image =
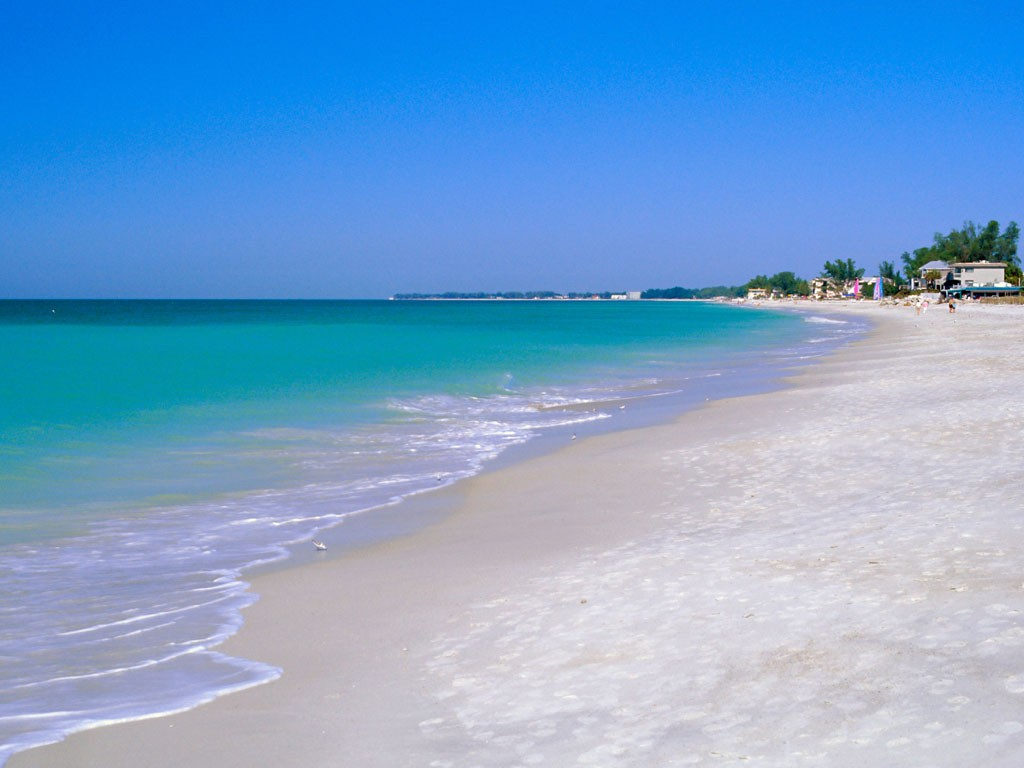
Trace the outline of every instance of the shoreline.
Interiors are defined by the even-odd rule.
[[[605,410],[614,414],[610,417],[541,428],[526,441],[505,447],[497,456],[487,460],[475,474],[452,481],[460,486],[481,474],[499,471],[525,461],[540,460],[562,449],[576,434],[583,442],[597,436],[667,425],[685,414],[702,407],[710,400],[744,397],[771,392],[787,387],[790,378],[850,343],[850,339],[837,336],[823,340],[823,350],[810,359],[800,357],[798,361],[776,349],[769,350],[770,358],[755,365],[744,359],[722,384],[718,370],[721,360],[709,368],[704,361],[697,363],[697,373],[687,378],[685,389],[654,393],[645,392],[608,399],[537,407],[537,412],[582,413]],[[442,492],[451,490],[447,484],[418,491],[394,502],[367,508],[349,514],[340,522],[325,527],[317,532],[317,537],[328,544],[331,558],[396,538],[412,535],[442,519],[452,509],[452,501]],[[243,572],[244,581],[249,581],[263,574],[285,570],[324,559],[323,553],[313,552],[304,542],[288,545],[289,557],[255,566]],[[736,309],[763,310],[776,313],[797,314],[788,306],[737,306]],[[870,333],[872,325],[859,316],[854,333],[857,340]],[[818,307],[800,306],[809,315],[835,315]],[[615,411],[617,406],[630,406],[628,411]],[[710,301],[703,298],[683,301]],[[682,301],[653,299],[649,301]]]
[[[669,336],[677,335],[676,318],[698,330],[705,325],[686,321],[705,316],[708,328],[737,325],[759,333],[767,344],[696,344],[688,343],[704,330],[684,331],[681,348],[623,349],[585,377],[551,378],[552,387],[503,391],[490,403],[442,396],[437,402],[410,400],[410,423],[373,432],[371,443],[393,447],[392,455],[404,454],[403,446],[424,459],[395,465],[398,486],[373,481],[376,459],[371,457],[368,476],[357,471],[359,440],[353,441],[353,461],[341,454],[323,457],[342,473],[323,478],[343,489],[346,477],[367,490],[368,504],[358,504],[359,494],[350,494],[337,505],[315,485],[288,490],[213,498],[209,510],[200,498],[186,503],[181,511],[156,509],[151,519],[124,521],[123,534],[153,543],[144,548],[114,546],[99,562],[89,551],[89,538],[25,555],[25,570],[50,575],[54,587],[40,589],[36,594],[54,596],[54,611],[41,600],[35,617],[53,626],[37,632],[66,647],[52,656],[54,685],[15,687],[6,700],[0,763],[11,754],[102,722],[126,721],[183,711],[223,694],[278,676],[279,670],[254,660],[221,656],[215,648],[242,625],[241,605],[257,599],[243,578],[317,557],[308,541],[314,536],[325,538],[331,553],[413,531],[426,523],[420,498],[479,469],[490,469],[565,446],[577,429],[581,439],[599,432],[664,422],[680,411],[736,390],[748,393],[776,385],[783,369],[826,350],[818,336],[842,335],[854,325],[816,327],[780,312],[758,316],[722,310],[706,313],[699,307],[680,307],[672,312],[609,313],[621,318],[668,317]],[[187,588],[177,599],[200,604],[157,633],[145,631],[123,633],[99,611],[79,616],[60,607],[68,592],[59,571],[45,566],[51,558],[92,563],[90,578],[77,583],[85,597],[74,604],[91,606],[90,593],[100,601],[137,583],[154,587],[150,605],[161,606],[179,585]],[[217,582],[237,596],[229,605],[214,600],[205,611],[203,582],[225,561],[231,579]],[[112,638],[78,645],[76,636],[63,641],[62,625],[109,627]],[[109,669],[109,685],[100,685],[84,674],[63,682],[61,669]],[[167,557],[154,531],[163,519],[179,520],[178,535],[169,537]],[[13,682],[33,679],[33,661],[46,659],[28,645],[26,663],[10,675]],[[182,550],[194,560],[176,568],[179,541],[204,545]],[[123,645],[130,653],[134,642],[139,648],[129,662],[111,664]],[[270,443],[293,453],[289,436],[270,433]],[[206,648],[201,654],[176,654],[186,640]],[[427,429],[416,426],[419,405],[426,405]],[[537,407],[546,402],[570,404],[549,414]],[[588,317],[591,313],[559,312],[553,317]],[[204,310],[213,320],[224,313],[214,305]],[[579,401],[585,401],[595,413],[575,412]],[[110,604],[114,620],[126,615],[117,604]],[[195,576],[200,588],[187,595],[188,581]],[[171,663],[146,666],[147,660],[168,657]],[[318,456],[317,435],[305,446]],[[329,525],[338,520],[342,526],[312,530],[314,524]],[[14,638],[34,624],[12,627]],[[164,465],[164,473],[188,479],[178,471]],[[294,554],[291,563],[281,559],[286,547]],[[445,410],[456,419],[435,421]],[[92,552],[105,551],[104,541],[97,541]],[[512,358],[507,367],[515,371],[522,366]],[[21,568],[15,552],[11,574]],[[448,465],[437,462],[437,456],[453,460]],[[146,618],[140,628],[160,621]],[[603,404],[597,394],[615,398]],[[500,450],[501,443],[522,443]],[[149,574],[138,581],[131,573]],[[59,688],[67,693],[43,694]],[[209,627],[221,629],[212,638]],[[224,675],[228,667],[238,674]]]
[[[260,602],[245,611],[245,625],[220,650],[284,668],[280,679],[177,715],[80,732],[61,743],[15,754],[8,765],[251,765],[271,762],[358,765],[669,765],[744,756],[768,764],[1020,764],[1024,747],[1018,710],[1024,690],[1024,595],[1020,581],[1022,525],[1013,520],[1013,490],[997,481],[1022,457],[1009,418],[1024,416],[1024,398],[1014,390],[1021,363],[999,359],[1000,347],[1023,339],[1024,312],[972,307],[958,315],[873,306],[848,309],[881,321],[866,337],[805,368],[783,390],[713,402],[668,424],[597,436],[434,492],[433,502],[456,510],[425,530],[337,557],[253,577]],[[952,464],[972,479],[973,492],[944,489],[942,504],[929,499]],[[975,404],[981,415],[956,439],[958,402]],[[958,380],[956,369],[982,376],[977,382]]]

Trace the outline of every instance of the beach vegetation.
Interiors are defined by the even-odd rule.
[[[670,288],[654,288],[645,290],[641,294],[641,299],[693,299],[732,298],[744,295],[746,290],[746,286],[714,286],[696,289],[677,286]]]
[[[826,261],[823,267],[822,276],[839,285],[843,285],[863,276],[865,270],[857,267],[853,259],[848,258],[844,260],[838,259],[834,262]]]
[[[1024,275],[1024,271],[1018,261],[1013,263],[1008,263],[1005,272],[1005,279],[1010,282],[1021,285]]]
[[[806,280],[798,277],[791,271],[783,271],[772,276],[758,275],[751,279],[743,288],[744,294],[751,289],[756,289],[760,288],[768,290],[772,294],[808,296],[811,291],[809,284]]]

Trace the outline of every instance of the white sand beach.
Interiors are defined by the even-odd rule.
[[[554,766],[1024,766],[1024,441],[1024,308],[961,305],[957,313],[860,303],[830,305],[817,311],[866,313],[879,323],[870,336],[805,371],[779,392],[712,403],[667,425],[577,440],[556,453],[492,472],[438,493],[454,511],[436,526],[399,540],[261,576],[252,585],[261,598],[224,650],[282,667],[281,679],[174,716],[92,730],[12,758],[9,766],[192,766]]]

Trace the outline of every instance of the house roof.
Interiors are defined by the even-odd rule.
[[[1003,262],[991,262],[980,261],[976,262],[960,262],[949,265],[953,268],[972,267],[980,267],[1004,268],[1008,265]]]
[[[926,263],[919,268],[922,270],[933,270],[931,269],[940,270],[948,269],[951,267],[947,262],[939,260],[934,260]]]

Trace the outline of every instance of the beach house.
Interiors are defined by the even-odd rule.
[[[746,299],[751,301],[758,300],[764,300],[769,298],[769,289],[765,288],[749,288],[746,295]]]
[[[955,297],[983,298],[1019,295],[1020,287],[1010,285],[1005,279],[1006,263],[980,261],[978,262],[961,262],[950,265],[950,271],[944,290],[945,295]]]
[[[952,287],[962,288],[973,286],[997,286],[1005,283],[1005,272],[1006,264],[1002,262],[993,262],[982,261],[978,262],[969,262],[955,263],[950,266],[952,273]]]
[[[832,298],[838,296],[839,292],[835,290],[830,279],[825,277],[814,277],[809,282],[809,287],[811,292],[811,296],[818,299],[827,298]]]
[[[946,284],[952,270],[950,265],[947,262],[939,260],[934,260],[928,262],[920,267],[918,271],[918,277],[911,279],[911,290],[921,290],[929,288],[939,288]]]

